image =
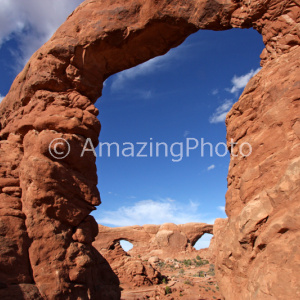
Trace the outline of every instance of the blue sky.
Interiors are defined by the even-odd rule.
[[[119,143],[121,148],[123,143],[133,143],[136,153],[139,149],[136,143],[147,142],[146,153],[148,157],[115,157],[113,150],[110,158],[104,150],[102,156],[97,158],[97,165],[102,205],[93,214],[99,223],[109,226],[142,225],[152,223],[158,224],[166,222],[182,223],[191,222],[204,222],[211,223],[218,217],[226,217],[224,211],[226,187],[226,179],[230,155],[219,157],[214,152],[211,158],[207,149],[202,156],[199,149],[191,151],[190,157],[183,156],[179,162],[173,162],[174,158],[168,150],[168,156],[149,157],[150,143],[163,142],[170,148],[173,143],[182,143],[185,148],[187,138],[211,143],[214,147],[219,143],[226,143],[226,129],[224,121],[226,114],[237,100],[247,82],[259,69],[259,56],[263,48],[262,37],[255,31],[234,29],[226,32],[201,31],[189,37],[182,45],[170,51],[165,55],[151,60],[141,65],[110,77],[105,83],[103,95],[96,104],[99,110],[102,127],[100,142]],[[34,51],[38,49],[81,1],[61,0],[30,0],[26,1],[8,0],[0,0],[0,65],[2,74],[0,84],[0,97],[5,96],[14,78]],[[202,239],[201,246],[207,246],[209,239]],[[180,150],[180,145],[173,147],[174,154]],[[220,153],[224,152],[224,147],[219,146]]]

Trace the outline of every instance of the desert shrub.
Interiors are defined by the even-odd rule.
[[[212,276],[215,276],[215,268],[214,264],[210,264],[209,271],[207,273]]]
[[[201,266],[203,264],[202,261],[203,260],[198,260],[200,261],[196,261],[195,264],[197,266]]]
[[[198,254],[196,257],[197,260],[201,260],[200,256]]]
[[[199,266],[209,264],[209,261],[207,260],[202,260],[199,256],[199,258],[196,263],[196,266]]]
[[[171,294],[172,292],[171,288],[168,286],[166,286],[165,288],[165,292],[166,296],[167,294]]]
[[[197,273],[192,276],[194,277],[204,277],[204,271],[201,271],[197,272]]]
[[[180,269],[179,272],[179,274],[184,274],[184,269]]]
[[[192,261],[190,259],[186,260],[186,258],[183,262],[184,265],[187,266],[187,267],[192,265]]]
[[[185,284],[193,286],[193,283],[189,280],[188,279],[184,281],[184,285]]]

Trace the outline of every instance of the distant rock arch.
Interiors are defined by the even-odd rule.
[[[203,234],[208,233],[213,234],[213,225],[202,223],[190,223],[177,225],[172,223],[167,223],[160,225],[129,226],[123,227],[115,227],[113,228],[99,225],[99,232],[94,243],[93,244],[98,251],[108,250],[121,240],[126,240],[133,244],[133,249],[129,252],[134,255],[141,255],[147,259],[154,255],[163,258],[167,258],[175,254],[180,254],[180,252],[184,253],[193,251],[193,247],[196,242]]]

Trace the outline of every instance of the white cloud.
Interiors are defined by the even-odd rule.
[[[170,60],[176,56],[176,50],[172,50],[165,54],[166,55],[156,57],[145,62],[137,66],[127,70],[121,72],[115,75],[111,85],[111,90],[114,91],[118,91],[126,87],[126,83],[131,80],[133,80],[139,76],[144,76],[152,73],[164,67],[167,67]]]
[[[216,207],[219,208],[217,209],[225,213],[225,206],[220,206]]]
[[[18,51],[13,50],[18,58],[19,67],[23,67],[32,54],[51,37],[58,27],[65,21],[67,17],[83,0],[28,0],[24,1],[18,0],[1,0],[0,21],[0,47],[7,41],[14,37],[18,43]]]
[[[211,117],[210,116],[209,122],[212,123],[217,123],[224,122],[226,118],[227,113],[229,112],[233,104],[233,100],[229,99],[226,99],[223,104],[219,106]]]
[[[0,94],[0,104],[4,98],[5,97]]]
[[[150,99],[153,95],[152,91],[150,90],[135,90],[136,95],[141,98],[146,99]]]
[[[204,220],[202,215],[197,212],[198,204],[192,201],[187,204],[187,203],[178,204],[176,200],[168,198],[163,200],[145,200],[139,201],[130,206],[123,206],[114,211],[102,211],[102,216],[96,220],[97,222],[104,225],[115,226],[126,226],[150,224],[161,224],[170,222],[177,224],[182,224],[190,222],[197,222],[214,223],[214,219],[208,220]]]
[[[188,136],[190,133],[190,131],[186,130],[185,130],[183,135],[184,137],[184,138]]]
[[[189,204],[191,209],[197,210],[200,204],[191,200],[190,199]]]
[[[262,68],[257,68],[259,69],[253,70],[253,69],[248,73],[244,75],[240,76],[236,76],[236,75],[233,77],[232,82],[233,85],[231,89],[229,89],[230,93],[236,94],[234,93],[236,93],[245,87],[251,78],[258,73],[261,69]]]
[[[108,194],[114,196],[120,196],[116,193],[112,193],[114,192],[109,191]]]
[[[232,81],[232,88],[225,89],[230,93],[235,94],[245,87],[251,78],[258,73],[261,69],[262,68],[259,68],[255,70],[252,69],[249,73],[241,76],[234,76],[231,81]],[[232,99],[226,99],[223,104],[218,107],[214,113],[209,119],[210,124],[211,123],[220,123],[225,121],[227,113],[229,112],[234,102]],[[214,95],[218,94],[219,91],[220,90],[216,89],[212,91],[213,96]]]
[[[215,165],[214,164],[210,166],[206,169],[209,171],[215,169]]]
[[[212,95],[217,95],[219,93],[219,89],[216,89],[212,90]]]

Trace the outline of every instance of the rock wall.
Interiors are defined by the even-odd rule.
[[[232,159],[230,164],[226,210],[228,221],[218,221],[214,229],[214,241],[220,287],[226,299],[283,299],[299,297],[299,219],[299,145],[299,34],[300,0],[192,0],[188,1],[178,0],[88,0],[82,3],[47,43],[36,52],[14,82],[8,94],[0,105],[0,242],[1,246],[0,271],[0,298],[23,294],[25,299],[119,299],[118,280],[103,258],[91,244],[97,234],[97,224],[89,214],[100,202],[94,156],[79,157],[86,138],[90,138],[97,145],[100,126],[97,116],[98,112],[93,104],[101,94],[104,80],[113,74],[136,65],[156,56],[165,54],[170,48],[177,46],[189,35],[199,29],[224,30],[234,27],[247,28],[253,27],[262,34],[266,47],[262,54],[262,71],[252,79],[238,102],[227,117],[228,139],[232,137],[238,142],[251,142],[254,150],[250,157]],[[50,155],[48,147],[53,138],[65,138],[73,149],[65,159],[55,159]],[[59,145],[60,152],[67,151],[65,142]]]
[[[298,246],[300,242],[300,222],[299,218],[300,208],[300,142],[300,102],[300,48],[296,46],[294,50],[275,59],[264,66],[257,76],[250,81],[240,99],[233,107],[231,111],[227,116],[227,138],[237,140],[241,143],[248,142],[253,146],[253,152],[248,158],[236,157],[231,159],[228,176],[228,190],[226,196],[226,211],[229,217],[227,221],[219,220],[215,223],[214,228],[217,274],[222,290],[226,292],[226,299],[290,299],[300,297],[300,252]]]

